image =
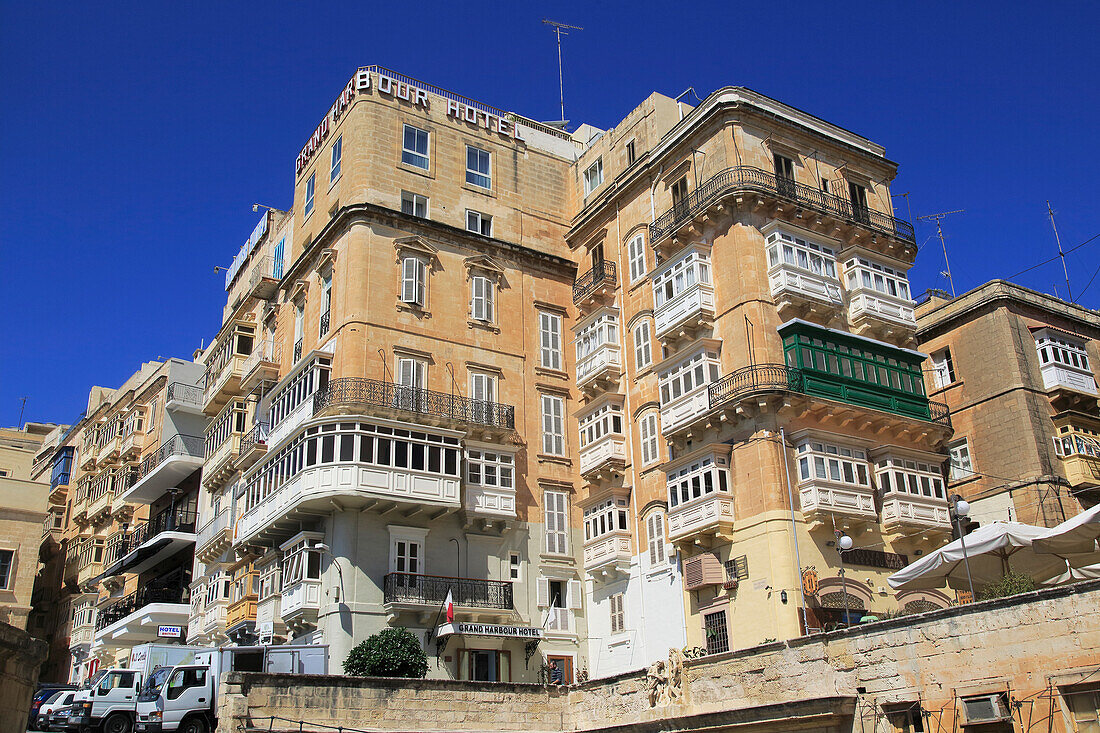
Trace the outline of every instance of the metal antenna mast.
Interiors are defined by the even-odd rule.
[[[921,221],[928,220],[934,220],[936,223],[938,237],[941,243],[945,260],[946,274],[951,289],[952,297],[956,297],[956,292],[954,286],[950,268],[946,246],[941,223],[943,218],[949,215],[965,213],[965,210],[952,210],[954,211],[943,212],[935,214],[916,217],[916,219]]]
[[[1055,223],[1054,214],[1048,199],[1047,203],[1048,213],[1056,239],[1059,255],[1063,268],[1066,284],[1069,302],[1075,302],[1073,298],[1067,269],[1065,261],[1065,255],[1060,241],[1060,237]]]
[[[562,72],[561,42],[560,40],[562,35],[569,35],[565,29],[578,30],[583,30],[583,28],[553,21],[544,18],[542,22],[553,27],[557,40],[559,75],[559,91],[561,107],[561,117],[563,125],[566,121],[564,109],[563,81]]]

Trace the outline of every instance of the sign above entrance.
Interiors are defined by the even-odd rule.
[[[451,623],[439,626],[437,630],[437,637],[443,637],[453,635],[482,636],[514,638],[529,640],[543,638],[543,629],[538,627],[527,627],[472,623]]]
[[[158,637],[173,638],[178,638],[182,637],[182,626],[160,625],[158,628]]]

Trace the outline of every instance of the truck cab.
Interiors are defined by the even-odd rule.
[[[81,732],[102,729],[103,733],[129,733],[133,727],[136,699],[142,680],[139,670],[125,669],[106,669],[85,688],[78,692],[74,699],[70,726],[77,726]]]
[[[151,676],[150,683],[138,698],[136,732],[141,733],[159,733],[163,731],[179,731],[183,733],[206,733],[213,728],[213,703],[217,679],[210,665],[180,665],[170,669],[165,668],[159,669]]]

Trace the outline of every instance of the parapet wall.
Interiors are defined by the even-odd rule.
[[[652,683],[645,669],[566,688],[518,684],[233,673],[224,682],[219,730],[236,731],[240,724],[266,730],[311,730],[310,724],[378,731],[670,731],[702,729],[860,731],[882,730],[884,711],[918,704],[926,713],[926,730],[955,731],[964,723],[961,696],[1007,692],[1019,730],[1070,731],[1061,702],[1061,687],[1087,681],[1100,685],[1100,580],[922,614],[685,662],[676,700],[664,706],[651,706]]]

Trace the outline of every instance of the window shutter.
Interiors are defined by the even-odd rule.
[[[549,589],[548,580],[543,577],[538,577],[537,582],[536,605],[541,608],[545,608],[549,606]]]
[[[408,303],[412,303],[416,301],[415,262],[413,258],[404,258],[402,261],[402,274],[401,301]]]
[[[582,587],[579,580],[568,580],[568,595],[567,604],[569,609],[578,610],[582,609]]]
[[[478,277],[473,277],[471,283],[472,288],[471,301],[471,317],[476,320],[485,320],[485,312],[484,278]]]
[[[426,265],[418,259],[414,259],[415,275],[415,301],[419,306],[424,306],[426,301],[425,295],[426,285]]]
[[[484,300],[484,319],[488,321],[492,322],[494,318],[494,283],[487,278],[483,278]]]

